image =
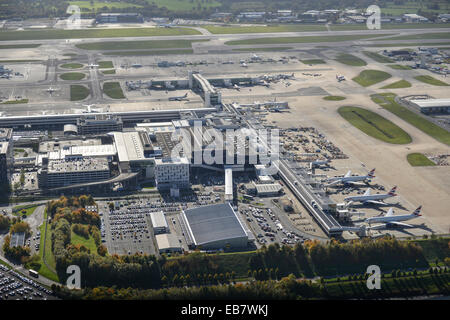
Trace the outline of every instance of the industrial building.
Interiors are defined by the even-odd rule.
[[[168,225],[164,214],[161,210],[156,212],[151,212],[150,215],[151,220],[154,232],[156,234],[164,233],[168,231]]]
[[[181,253],[183,250],[177,238],[174,234],[169,233],[166,233],[162,234],[158,234],[155,236],[157,244],[159,251],[160,254],[165,253],[177,253],[175,252]]]
[[[9,180],[12,173],[14,160],[13,151],[13,143],[12,134],[13,130],[9,128],[0,128],[0,184],[9,183]]]
[[[189,163],[187,158],[164,158],[160,159],[155,159],[155,170],[154,172],[156,185],[158,189],[163,190],[173,188],[187,188],[190,186]]]
[[[96,19],[96,23],[122,23],[126,22],[128,23],[132,22],[137,23],[143,23],[144,19],[142,15],[138,13],[102,13],[97,15]]]
[[[109,179],[110,177],[110,170],[108,160],[106,157],[102,158],[95,158],[73,157],[68,156],[63,159],[55,160],[50,160],[47,158],[42,158],[42,166],[38,171],[38,184],[39,188],[48,189],[77,184],[89,183]]]
[[[244,226],[230,204],[226,203],[199,207],[182,211],[181,216],[181,221],[188,244],[190,247],[208,250],[244,248],[248,247],[249,236]]]
[[[415,99],[413,100],[409,100],[413,105],[419,109],[421,113],[428,114],[446,114],[450,113],[450,99]]]
[[[79,135],[98,134],[106,133],[114,131],[123,131],[123,123],[121,118],[113,115],[98,114],[94,116],[83,116],[77,119],[77,131]]]
[[[255,183],[256,194],[261,197],[264,196],[279,196],[281,191],[282,191],[282,186],[278,183],[271,183],[257,184]]]

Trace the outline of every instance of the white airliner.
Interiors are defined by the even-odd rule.
[[[310,162],[310,165],[314,167],[319,167],[323,165],[325,166],[329,166],[329,163],[331,163],[331,160],[325,159],[327,160],[317,160]]]
[[[188,94],[187,92],[186,94],[182,96],[170,97],[169,96],[169,101],[177,101],[188,100],[186,99]]]
[[[388,193],[384,194],[371,194],[371,190],[369,187],[366,191],[363,196],[351,196],[344,199],[344,201],[348,201],[349,203],[356,202],[375,204],[383,205],[384,204],[383,200],[388,198],[397,196],[396,192],[397,186],[394,186]]]
[[[57,88],[50,87],[47,89],[45,90],[51,94],[54,92],[60,90]]]
[[[364,181],[370,182],[372,178],[376,177],[374,175],[375,169],[374,167],[367,175],[363,176],[353,176],[351,175],[351,171],[349,171],[342,177],[334,177],[327,180],[327,181],[331,183],[325,186],[331,186],[342,183],[344,184],[363,185],[360,183],[356,183],[360,181],[366,182]]]
[[[413,219],[421,216],[420,212],[422,207],[423,206],[419,206],[412,214],[400,215],[394,215],[394,213],[393,208],[390,208],[388,212],[383,216],[379,217],[372,217],[365,220],[365,222],[369,224],[379,222],[384,223],[382,224],[371,227],[371,229],[375,229],[380,227],[389,226],[391,226],[413,227],[414,226],[404,223],[399,222],[401,221],[405,221]]]

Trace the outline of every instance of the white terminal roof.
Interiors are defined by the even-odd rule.
[[[225,168],[225,197],[228,198],[228,197],[232,199],[233,197],[233,183],[232,168]],[[228,200],[227,198],[226,200]]]
[[[167,230],[168,226],[167,221],[166,221],[164,213],[161,211],[157,211],[159,212],[151,212],[150,215],[153,228],[166,228]]]
[[[411,102],[416,104],[420,107],[450,107],[450,98],[445,98],[447,99],[418,99],[410,100]]]
[[[120,162],[126,162],[140,160],[145,159],[143,151],[143,146],[138,132],[113,132],[114,139],[114,143],[117,150],[118,158]]]

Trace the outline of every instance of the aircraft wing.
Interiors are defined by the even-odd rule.
[[[345,181],[346,184],[351,184],[357,186],[362,186],[366,185],[366,184],[358,182],[352,181]]]
[[[368,203],[379,205],[383,205],[387,204],[381,201],[371,200],[367,200],[363,202]]]
[[[340,180],[336,180],[326,185],[327,186],[331,186],[339,184],[341,181]]]
[[[387,217],[392,216],[393,216],[394,213],[393,208],[390,208],[386,214],[385,216]]]
[[[403,223],[401,222],[391,221],[387,224],[393,224],[404,227],[408,227],[412,228],[413,226],[409,224]]]

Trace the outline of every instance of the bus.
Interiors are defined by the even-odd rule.
[[[30,269],[29,270],[29,275],[33,277],[38,278],[39,276],[38,272],[34,271],[36,270]]]

